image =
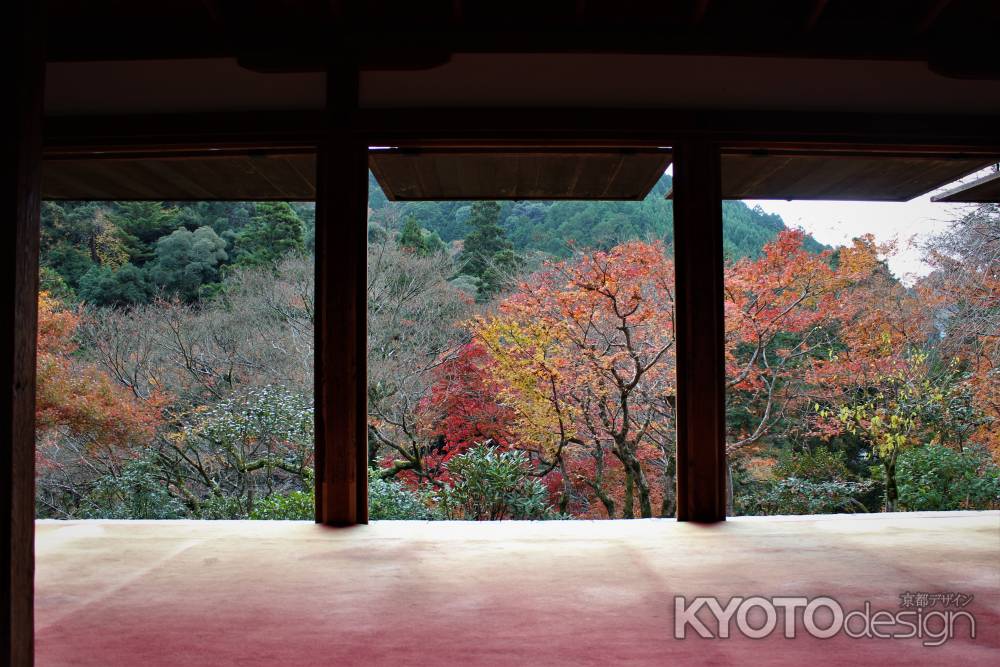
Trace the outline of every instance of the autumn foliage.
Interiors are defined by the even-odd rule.
[[[81,443],[83,451],[90,456],[114,459],[133,456],[136,449],[152,440],[161,421],[160,413],[164,397],[155,394],[145,400],[140,400],[126,388],[116,383],[100,368],[79,358],[73,337],[80,323],[81,315],[77,310],[65,308],[46,293],[40,293],[38,304],[37,390],[36,419],[41,435],[57,432],[70,436]],[[43,436],[39,452],[41,465],[58,465],[59,453],[46,446],[46,440]]]
[[[676,512],[676,371],[674,262],[667,242],[631,240],[597,249],[574,247],[561,258],[527,253],[511,263],[504,229],[489,209],[488,240],[479,254],[429,239],[417,221],[368,230],[367,433],[373,516],[381,518],[522,519],[671,517]],[[724,265],[725,359],[729,510],[733,513],[829,512],[1000,506],[1000,424],[1000,213],[987,206],[955,222],[926,248],[931,272],[914,284],[901,283],[885,264],[893,249],[868,235],[835,249],[822,248],[801,231],[786,229]],[[198,299],[151,296],[149,302],[108,307],[74,301],[72,291],[39,294],[38,350],[39,506],[47,516],[250,518],[310,518],[313,469],[314,268],[310,257],[288,254],[280,261],[228,266]],[[117,260],[98,243],[102,268]],[[114,279],[131,286],[121,270]]]
[[[421,405],[424,432],[439,436],[444,459],[485,440],[528,453],[538,475],[546,479],[562,510],[578,516],[668,516],[673,514],[675,361],[674,356],[673,264],[661,243],[631,242],[547,264],[499,302],[494,310],[465,323],[473,341],[438,369],[438,381]],[[749,468],[776,463],[768,450],[776,436],[819,442],[860,434],[835,406],[851,406],[872,390],[886,392],[903,377],[909,386],[938,387],[927,371],[914,378],[913,352],[932,336],[932,321],[925,302],[890,276],[881,258],[891,250],[864,236],[849,246],[818,253],[807,251],[801,231],[784,231],[756,257],[726,264],[726,365],[730,457]],[[873,443],[873,455],[888,457],[889,451]]]
[[[983,417],[974,437],[988,446],[1000,460],[1000,211],[996,205],[984,206],[960,219],[929,248],[927,260],[935,270],[917,287],[923,302],[943,314],[946,324],[942,345],[945,351],[959,360],[969,369],[965,382],[971,393],[977,410]]]

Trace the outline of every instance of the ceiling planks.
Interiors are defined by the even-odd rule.
[[[369,164],[388,199],[399,201],[444,200],[642,200],[672,162],[670,150],[660,148],[440,148],[371,150]],[[241,149],[52,156],[43,162],[43,197],[56,200],[265,200],[314,201],[316,191],[316,157],[310,149],[274,148],[249,150]],[[727,151],[722,157],[722,193],[725,199],[766,199],[908,201],[997,162],[995,155],[930,155],[910,153],[810,152],[803,150],[746,150]],[[938,196],[935,201],[967,202],[996,201],[1000,196],[1000,179],[994,176]]]
[[[511,199],[522,200],[642,200],[670,165],[670,151],[663,149],[513,149],[499,150],[452,149],[424,150],[373,150],[370,155],[370,167],[387,197],[394,201]]]
[[[645,196],[670,164],[670,151],[655,149],[517,149],[501,151],[474,149],[403,151],[372,151],[369,164],[390,200],[578,199],[639,200]],[[43,198],[55,200],[273,200],[306,201],[315,199],[316,157],[311,151],[285,152],[279,150],[248,151],[227,150],[142,154],[117,153],[50,157],[43,162]]]
[[[222,151],[191,154],[105,157],[99,156],[47,159],[42,163],[42,194],[44,199],[63,200],[261,200],[310,201],[315,199],[316,156],[310,152],[292,153],[236,153]]]
[[[771,199],[879,201],[898,202],[907,201],[955,181],[994,162],[995,158],[978,156],[924,156],[908,154],[812,153],[750,151],[724,154],[722,158],[722,189],[724,199]]]

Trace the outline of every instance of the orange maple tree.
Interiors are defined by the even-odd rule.
[[[590,507],[602,506],[608,516],[652,516],[654,505],[663,503],[664,493],[672,496],[672,485],[658,487],[650,481],[657,469],[672,463],[674,374],[673,267],[660,243],[629,242],[605,251],[581,254],[571,260],[550,263],[501,302],[495,315],[476,319],[469,326],[493,358],[488,368],[498,401],[513,411],[511,446],[530,451],[540,465],[540,474],[557,471],[564,486],[560,506],[566,510],[572,496],[580,500],[578,512],[587,516]]]
[[[38,451],[40,467],[58,464],[59,436],[71,437],[83,444],[83,454],[110,464],[134,455],[134,446],[150,442],[161,420],[161,409],[165,402],[164,397],[155,393],[147,401],[141,401],[125,388],[117,384],[96,365],[77,358],[77,345],[72,338],[81,320],[81,314],[76,310],[64,307],[45,292],[39,295],[38,308],[37,386],[36,413],[37,428],[42,437]]]
[[[879,258],[888,248],[877,246],[870,235],[855,240],[852,245],[818,253],[806,250],[802,231],[787,230],[765,246],[760,258],[739,260],[726,268],[726,327],[727,397],[731,428],[727,452],[732,456],[764,439],[776,424],[784,422],[787,436],[787,418],[818,400],[832,400],[863,373],[883,372],[898,360],[900,338],[906,335],[905,326],[895,310],[885,307],[873,308],[872,304],[900,298],[901,287],[889,278]]]

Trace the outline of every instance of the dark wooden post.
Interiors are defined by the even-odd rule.
[[[315,357],[316,445],[316,521],[331,525],[367,523],[367,243],[367,148],[354,129],[358,95],[359,71],[355,62],[337,57],[327,73],[328,108],[325,138],[319,147],[316,222],[316,334]]]
[[[8,123],[3,133],[3,235],[0,247],[4,252],[2,286],[4,296],[0,301],[5,312],[0,333],[0,510],[0,602],[0,664],[18,666],[33,664],[34,487],[35,367],[37,316],[39,188],[44,64],[37,2],[15,1],[8,12],[4,38]]]
[[[725,396],[724,340],[725,334],[723,278],[722,209],[720,182],[720,159],[718,146],[708,141],[689,139],[675,144],[673,185],[676,287],[677,423],[677,519],[684,521],[723,521],[726,515]]]

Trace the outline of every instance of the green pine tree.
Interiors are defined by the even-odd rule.
[[[398,246],[424,256],[445,251],[445,245],[438,234],[422,228],[413,217],[408,217],[398,237]]]
[[[405,222],[398,238],[398,243],[400,247],[405,248],[420,254],[425,254],[428,250],[423,231],[413,217],[408,217]]]
[[[524,262],[510,249],[504,249],[495,254],[488,263],[482,275],[477,280],[477,301],[484,303],[508,286],[523,267]]]
[[[513,247],[499,223],[500,205],[494,201],[478,201],[472,205],[468,223],[472,230],[465,239],[461,260],[462,267],[460,273],[471,275],[477,282],[477,301],[486,302],[501,289],[507,276],[520,266],[521,260],[514,253]]]
[[[479,278],[484,274],[490,261],[495,254],[503,250],[512,250],[512,245],[506,237],[503,229],[499,224],[500,205],[494,201],[477,201],[472,205],[468,223],[471,231],[465,238],[461,260],[462,266],[461,272]]]
[[[235,236],[236,256],[236,264],[242,266],[274,266],[285,255],[292,252],[300,253],[305,251],[305,226],[292,207],[286,202],[265,202],[257,204],[256,211],[248,226]]]

